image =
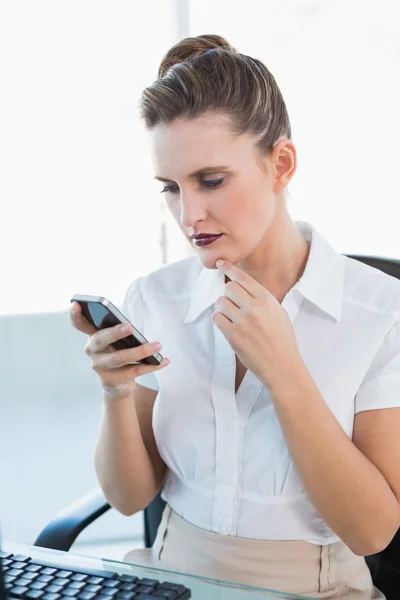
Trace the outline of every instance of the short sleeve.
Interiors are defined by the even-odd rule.
[[[140,284],[141,279],[139,276],[128,288],[123,303],[122,312],[135,327],[146,337],[145,328],[145,314],[146,308],[142,296]],[[156,377],[154,373],[149,373],[136,378],[136,382],[144,387],[150,388],[155,391],[159,391],[159,385]]]
[[[357,392],[355,399],[355,413],[367,410],[385,408],[400,407],[400,320],[397,320],[386,335],[365,376],[363,381]]]

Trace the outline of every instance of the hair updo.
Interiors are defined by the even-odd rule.
[[[233,133],[240,135],[246,133],[254,137],[257,147],[262,154],[269,155],[278,140],[284,138],[291,140],[291,128],[286,106],[279,88],[273,76],[264,64],[259,60],[237,52],[222,36],[206,34],[201,36],[185,38],[170,48],[162,60],[158,72],[158,80],[143,90],[139,103],[139,110],[148,130],[160,123],[168,124],[177,118],[191,119],[212,111],[230,117],[230,127]]]

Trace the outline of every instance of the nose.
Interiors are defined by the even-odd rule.
[[[183,227],[190,228],[194,226],[197,222],[205,219],[206,215],[206,208],[204,202],[197,194],[193,193],[189,193],[183,194],[182,192],[181,197],[181,208],[180,221]]]

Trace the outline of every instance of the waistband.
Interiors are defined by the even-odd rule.
[[[219,534],[196,526],[182,518],[167,504],[164,510],[162,519],[152,551],[154,556],[169,569],[196,575],[284,592],[299,594],[324,594],[328,592],[341,592],[353,588],[364,593],[366,598],[370,598],[373,588],[371,575],[364,558],[353,553],[342,540],[324,545],[313,544],[302,540],[269,540],[251,539]],[[378,593],[374,598],[385,598]],[[332,597],[324,595],[316,595],[315,597]],[[350,598],[360,597],[349,595]]]

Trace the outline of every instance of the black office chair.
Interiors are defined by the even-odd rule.
[[[44,528],[33,545],[67,552],[83,529],[111,508],[99,487],[92,491],[62,511]],[[383,592],[388,600],[399,600],[400,592],[400,528],[390,543],[382,552],[366,557],[367,564],[370,569],[374,584]],[[157,496],[144,511],[145,547],[150,548],[154,542],[165,504],[160,495]],[[361,261],[400,280],[400,260],[393,259],[377,256],[345,254],[349,257]]]

